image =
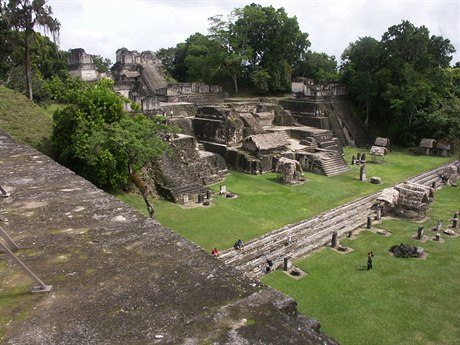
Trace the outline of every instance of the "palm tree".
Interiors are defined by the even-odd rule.
[[[32,81],[30,49],[36,28],[42,29],[45,34],[50,33],[55,43],[58,39],[60,27],[60,22],[56,19],[52,17],[52,11],[51,7],[46,5],[46,0],[9,0],[8,3],[4,0],[0,1],[2,8],[1,12],[6,22],[11,29],[17,33],[24,31],[24,62],[26,81],[27,92],[30,100],[33,100]]]

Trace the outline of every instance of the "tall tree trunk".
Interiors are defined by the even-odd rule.
[[[25,69],[26,85],[28,96],[31,101],[33,100],[32,81],[31,70],[30,49],[30,44],[31,34],[27,29],[25,32],[25,40],[24,38],[25,46]]]
[[[370,106],[369,102],[370,104],[368,93],[366,96],[366,114],[365,125],[368,126],[369,120]]]
[[[367,72],[367,76],[366,95],[366,115],[365,124],[367,127],[369,122],[370,108],[370,97],[371,79],[371,74],[368,70]]]
[[[150,218],[155,218],[154,215],[155,211],[153,206],[148,199],[148,195],[149,189],[148,187],[137,174],[133,173],[130,175],[130,179],[135,185],[138,189],[142,196],[146,205],[149,215]]]
[[[234,75],[233,73],[232,77],[232,81],[233,79],[235,93],[238,93],[238,79],[235,73]]]

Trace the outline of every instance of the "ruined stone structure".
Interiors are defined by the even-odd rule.
[[[70,54],[68,58],[68,65],[69,71],[73,76],[86,81],[95,81],[105,77],[105,73],[98,71],[94,63],[91,55],[86,53],[84,49],[80,48],[71,49]]]
[[[170,84],[162,88],[155,90],[155,95],[159,102],[171,103],[172,102],[181,102],[204,103],[219,103],[223,102],[222,93],[222,86],[210,85],[199,82],[191,82],[189,83],[184,83]]]
[[[419,145],[420,148],[424,149],[425,156],[426,155],[430,155],[434,148],[435,148],[436,142],[434,139],[426,138],[422,138]]]
[[[298,160],[304,170],[330,176],[350,170],[341,156],[342,147],[337,139],[332,137],[332,133],[328,130],[298,125],[284,109],[277,104],[263,102],[245,103],[234,104],[230,103],[220,106],[207,106],[199,107],[196,116],[192,121],[194,134],[206,150],[217,153],[224,157],[228,165],[234,169],[247,173],[256,174],[275,171],[278,159],[282,157]],[[292,126],[281,126],[276,124],[281,122],[295,124]]]
[[[1,338],[4,344],[69,345],[94,344],[197,344],[212,343],[225,345],[244,344],[259,344],[275,345],[288,342],[301,345],[338,345],[335,341],[320,332],[320,326],[317,322],[299,314],[294,300],[266,286],[244,278],[236,271],[189,241],[134,210],[34,149],[23,145],[17,145],[7,136],[0,134],[0,181],[10,196],[1,200],[2,226],[19,246],[24,262],[45,281],[53,285],[53,292],[27,299],[27,303],[14,303],[15,312],[20,313],[22,318],[11,317]],[[17,284],[27,284],[28,279],[21,281],[21,273],[15,265],[3,265],[2,291],[17,291]],[[16,294],[16,299],[24,298]]]
[[[379,206],[383,209],[385,213],[393,213],[397,215],[403,215],[410,218],[417,217],[425,214],[432,199],[434,194],[434,190],[432,187],[418,183],[408,182],[407,182],[396,185],[395,187],[384,189],[376,199],[380,202]]]
[[[288,110],[299,124],[310,126],[323,129],[331,130],[334,137],[338,138],[343,146],[367,146],[370,141],[366,129],[361,122],[353,116],[350,102],[347,97],[347,91],[345,86],[336,82],[332,82],[319,84],[315,84],[313,80],[306,78],[295,78],[292,83],[292,91],[296,94],[296,99],[279,101],[284,109]]]
[[[446,140],[442,140],[438,141],[434,139],[426,138],[422,138],[419,145],[420,148],[424,149],[424,153],[427,155],[439,155],[445,157],[449,156],[451,155],[452,147],[451,143]]]
[[[131,51],[125,48],[121,48],[116,51],[116,62],[111,70],[115,85],[114,90],[140,105],[142,110],[155,110],[158,106],[158,101],[154,95],[154,91],[167,85],[167,83],[161,71],[161,62],[152,52],[148,51],[143,52]]]
[[[283,182],[288,183],[296,183],[300,182],[302,174],[302,169],[298,161],[282,157],[278,160],[275,171],[278,173],[282,174]]]
[[[156,57],[153,53],[149,51],[145,51],[140,53],[135,50],[131,51],[125,48],[121,48],[116,51],[116,62],[126,66],[133,65],[148,64],[157,65],[161,65],[161,60]]]
[[[390,139],[381,137],[377,137],[374,142],[374,146],[381,147],[385,147],[383,148],[389,149],[390,143]]]
[[[257,174],[275,171],[279,158],[285,158],[298,161],[303,170],[325,175],[332,176],[348,171],[348,167],[342,156],[342,145],[356,143],[351,134],[357,125],[346,125],[347,115],[339,116],[335,113],[341,111],[339,97],[346,95],[346,90],[339,84],[314,85],[310,80],[302,80],[304,100],[286,100],[279,103],[269,100],[260,100],[249,102],[235,102],[223,103],[221,87],[197,83],[168,84],[163,76],[161,62],[152,52],[137,52],[122,48],[117,51],[117,61],[112,70],[116,91],[141,105],[144,113],[160,114],[166,117],[169,124],[179,126],[188,139],[182,136],[171,143],[173,153],[178,142],[192,145],[186,154],[181,154],[179,159],[174,159],[174,170],[186,172],[200,160],[192,152],[202,157],[212,157],[218,171],[227,171],[222,165],[222,160],[232,169],[253,174]],[[204,193],[207,184],[213,181],[205,176],[216,173],[205,170],[201,173],[173,173],[167,164],[154,164],[149,174],[155,181],[156,189],[163,196],[175,202],[192,201]],[[181,186],[179,175],[184,179]],[[222,159],[215,159],[217,153]]]
[[[242,149],[247,151],[261,155],[265,153],[272,152],[278,150],[285,150],[289,143],[286,137],[283,133],[279,132],[259,134],[249,136],[244,139],[242,145]]]
[[[177,102],[208,103],[222,102],[222,88],[218,86],[201,83],[189,83],[169,84],[165,79],[161,60],[156,57],[151,51],[145,51],[140,53],[135,50],[131,51],[125,48],[119,48],[116,53],[116,62],[112,69],[112,73],[115,84],[115,90],[124,96],[139,104],[144,111],[148,111],[161,112],[160,102],[165,103]]]
[[[208,189],[206,185],[222,181],[227,171],[227,166],[224,160],[220,155],[202,150],[198,150],[196,139],[191,136],[181,134],[171,140],[170,152],[163,154],[162,158],[155,161],[146,170],[160,195],[173,202],[179,203],[198,202],[201,196],[206,195]]]
[[[304,96],[322,97],[327,96],[340,96],[347,95],[348,91],[345,85],[335,82],[316,83],[310,78],[299,77],[292,80],[292,92]]]

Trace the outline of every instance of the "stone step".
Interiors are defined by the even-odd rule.
[[[248,248],[261,241],[269,241],[273,239],[273,237],[283,235],[281,236],[285,236],[289,231],[296,230],[307,227],[311,225],[316,221],[316,222],[320,221],[326,217],[332,218],[333,217],[345,213],[351,209],[355,209],[367,204],[371,200],[373,201],[379,193],[374,193],[374,194],[364,197],[358,199],[352,202],[342,205],[320,214],[315,217],[304,220],[295,224],[289,224],[277,230],[271,232],[265,235],[253,240],[249,241],[246,247]]]
[[[305,238],[301,241],[295,242],[289,246],[284,246],[274,249],[269,252],[260,252],[250,260],[243,261],[239,264],[233,264],[234,267],[243,272],[249,272],[256,275],[252,277],[259,277],[265,273],[266,260],[269,259],[273,261],[275,267],[282,266],[285,257],[290,256],[293,261],[307,254],[313,250],[328,244],[330,243],[333,231],[326,228]],[[338,231],[338,238],[342,237],[347,232],[365,224],[366,220],[361,217],[357,216],[352,220],[357,223],[347,227],[347,225]]]
[[[323,160],[322,163],[322,167],[327,177],[328,176],[333,176],[349,171],[350,169],[341,155],[337,155],[337,156],[327,160]]]
[[[329,219],[319,219],[318,221],[300,229],[297,233],[289,233],[285,234],[281,237],[273,238],[270,242],[261,243],[257,246],[255,246],[250,249],[245,248],[245,252],[244,255],[240,255],[232,260],[228,260],[229,263],[234,262],[243,256],[249,257],[254,255],[261,250],[265,251],[274,247],[284,246],[287,240],[287,236],[291,235],[294,241],[300,243],[305,240],[306,237],[318,234],[324,231],[327,231],[331,233],[335,231],[339,232],[346,228],[348,232],[350,227],[356,227],[362,224],[355,225],[356,219],[364,219],[363,222],[367,220],[369,205],[365,205],[353,211],[345,212]]]
[[[374,196],[359,199],[359,200],[350,204],[345,204],[311,219],[301,222],[295,225],[287,226],[260,238],[252,241],[249,241],[245,248],[246,255],[250,255],[247,251],[256,250],[260,250],[260,248],[267,248],[278,243],[285,242],[290,234],[295,241],[299,236],[304,236],[306,232],[320,231],[325,227],[333,226],[335,223],[340,222],[340,220],[349,218],[348,214],[351,212],[355,213],[363,208],[368,208],[368,198],[374,198]],[[221,257],[227,257],[226,262],[231,263],[234,259],[235,251],[230,250],[230,252],[225,251],[221,255]]]

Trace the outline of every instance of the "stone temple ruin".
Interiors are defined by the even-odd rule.
[[[86,53],[84,49],[81,48],[71,49],[68,59],[68,65],[69,71],[73,76],[81,79],[85,81],[95,81],[100,79],[106,76],[106,74],[99,71],[96,67],[94,63],[91,55]]]
[[[116,62],[111,70],[112,76],[115,82],[115,91],[116,91],[136,103],[138,103],[143,111],[155,111],[159,110],[160,103],[181,102],[217,101],[221,99],[222,87],[214,85],[209,85],[202,83],[185,83],[169,84],[164,77],[162,62],[151,51],[145,51],[140,53],[136,51],[130,51],[125,48],[119,48],[116,53]]]
[[[202,83],[185,83],[169,84],[164,77],[161,61],[151,52],[137,52],[122,48],[116,51],[116,62],[111,71],[116,91],[140,105],[143,113],[166,116],[168,124],[180,127],[182,133],[170,140],[171,151],[157,162],[153,162],[145,171],[146,177],[159,194],[174,202],[184,203],[201,199],[208,189],[207,185],[221,181],[229,168],[251,174],[259,174],[277,171],[280,159],[294,160],[298,162],[291,175],[282,174],[285,182],[291,183],[299,178],[301,170],[329,176],[340,174],[350,169],[343,158],[342,147],[346,145],[367,145],[369,141],[364,127],[352,115],[345,86],[335,83],[315,84],[312,80],[303,78],[294,81],[291,86],[296,97],[279,101],[266,99],[261,99],[244,102],[226,102],[221,87]]]

